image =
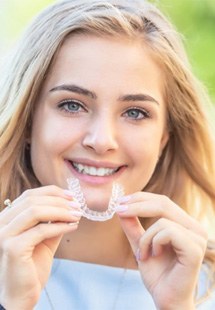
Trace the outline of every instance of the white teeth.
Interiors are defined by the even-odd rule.
[[[84,170],[84,166],[80,164],[79,166],[79,170],[82,171]]]
[[[108,175],[108,170],[110,169],[100,168],[97,170],[97,174],[100,176]]]
[[[88,169],[88,173],[91,175],[96,175],[97,172],[95,167],[90,167],[92,168]]]
[[[112,174],[117,171],[118,168],[113,169],[107,168],[98,168],[90,166],[87,166],[73,162],[73,165],[79,173],[95,176],[107,176]]]

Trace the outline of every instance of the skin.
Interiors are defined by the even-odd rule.
[[[149,290],[158,309],[195,309],[193,297],[206,246],[207,236],[201,226],[178,206],[166,197],[141,191],[151,178],[159,157],[168,140],[165,100],[163,94],[163,76],[162,71],[143,43],[139,40],[87,37],[79,36],[68,38],[61,48],[42,88],[36,107],[33,122],[31,140],[31,153],[33,169],[42,186],[25,192],[13,202],[13,208],[4,210],[0,217],[0,271],[0,282],[5,284],[0,296],[1,303],[8,309],[31,309],[37,302],[41,291],[49,276],[53,256],[122,267],[138,268],[145,284]],[[100,211],[106,209],[112,184],[115,180],[124,186],[126,194],[119,202],[117,213],[112,220],[102,223],[89,221],[81,217],[80,206],[72,201],[72,195],[63,189],[67,187],[65,179],[72,176],[78,177],[89,207]],[[88,176],[76,172],[68,160],[103,167],[122,167],[111,176],[98,177]],[[151,224],[144,228],[140,225],[139,218],[149,218]],[[136,257],[132,256],[127,260],[129,248]],[[67,90],[62,85],[77,85]],[[9,276],[8,265],[13,275],[13,279]]]
[[[160,154],[168,138],[168,134],[165,129],[166,114],[164,100],[162,94],[162,72],[151,58],[148,52],[141,42],[109,40],[104,40],[93,38],[74,37],[65,43],[49,75],[37,104],[38,107],[34,116],[31,144],[32,158],[32,163],[36,176],[43,185],[55,184],[62,187],[66,187],[66,178],[75,174],[64,162],[68,160],[76,161],[91,160],[93,166],[99,164],[104,167],[116,167],[125,166],[120,175],[115,174],[112,178],[108,177],[98,180],[94,178],[84,178],[83,175],[78,175],[89,207],[101,210],[102,206],[106,210],[112,185],[115,180],[123,185],[127,194],[142,189],[150,179]],[[85,95],[70,91],[59,89],[61,85],[75,85],[94,94],[95,99],[89,95]],[[61,111],[58,106],[65,100],[75,100],[81,104],[76,113],[68,112],[69,108],[67,103]],[[128,100],[128,96],[138,94],[152,96],[152,100]],[[144,112],[137,112],[138,119],[132,118],[128,113],[135,112],[135,106]],[[144,113],[150,113],[149,118],[144,117]]]

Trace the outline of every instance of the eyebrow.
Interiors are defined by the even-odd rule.
[[[84,95],[93,99],[97,99],[97,97],[95,93],[84,88],[76,85],[70,85],[64,84],[55,87],[50,90],[50,92],[59,91],[67,91],[79,94]]]
[[[120,99],[120,101],[147,101],[155,103],[158,105],[159,105],[159,102],[152,97],[152,96],[145,94],[129,94],[127,95],[122,96],[118,99]]]
[[[49,92],[62,91],[67,91],[83,95],[89,97],[93,99],[97,99],[97,96],[95,92],[89,90],[79,86],[71,84],[62,84],[51,89]],[[119,101],[134,101],[132,102],[139,101],[147,101],[155,103],[159,106],[159,102],[151,96],[147,94],[143,94],[139,93],[140,94],[130,94],[124,95],[119,97]]]

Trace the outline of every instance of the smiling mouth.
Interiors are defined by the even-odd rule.
[[[115,173],[119,171],[122,166],[120,167],[114,168],[100,167],[98,168],[93,166],[85,165],[70,161],[70,162],[75,170],[79,173],[86,175],[93,176],[97,176],[101,177],[113,175]]]

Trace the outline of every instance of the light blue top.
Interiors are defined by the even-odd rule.
[[[120,310],[152,310],[156,309],[153,301],[142,281],[138,270],[133,270],[93,264],[60,259],[54,259],[51,275],[45,289],[41,295],[40,301],[34,309],[37,310]],[[199,310],[215,310],[215,291],[211,297],[197,308]],[[206,288],[206,275],[203,269],[200,275],[200,281],[199,294],[202,295]]]

